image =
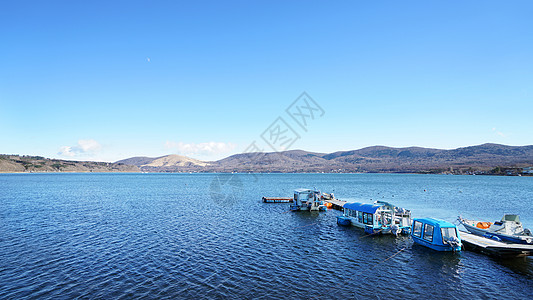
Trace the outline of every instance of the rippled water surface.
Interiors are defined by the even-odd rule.
[[[258,175],[176,174],[2,174],[0,181],[0,299],[40,298],[86,298],[91,299],[174,298],[310,298],[314,299],[343,298],[398,299],[426,297],[447,299],[484,298],[504,298],[531,299],[533,295],[533,260],[529,258],[502,260],[471,252],[456,254],[440,253],[415,245],[407,237],[395,238],[387,236],[368,237],[358,228],[337,226],[335,218],[340,212],[331,210],[325,213],[288,212],[288,204],[262,204],[261,196],[291,196],[293,188],[316,187],[335,194],[339,198],[367,201],[385,199],[412,210],[414,216],[430,216],[454,221],[457,215],[494,221],[505,213],[519,213],[525,225],[533,229],[533,178],[468,176],[354,174],[280,174]]]

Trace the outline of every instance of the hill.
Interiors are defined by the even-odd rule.
[[[183,156],[172,154],[174,155],[169,155],[155,158],[143,157],[135,157],[123,160],[117,161],[116,163],[133,165],[139,168],[145,172],[178,172],[181,170],[198,170],[209,165],[209,163]]]
[[[52,159],[48,159],[43,157],[37,156],[4,155],[3,155],[0,155],[0,172],[8,173],[13,172],[140,172],[139,168],[133,165],[118,163],[94,162],[73,161]]]

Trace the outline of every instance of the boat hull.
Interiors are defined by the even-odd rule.
[[[364,229],[365,233],[374,235],[377,234],[391,234],[397,236],[401,234],[408,235],[410,234],[411,228],[410,226],[401,227],[397,227],[393,229],[389,226],[376,226],[376,227],[369,225],[364,224],[357,222],[355,218],[353,218],[346,216],[337,216],[337,224],[344,226],[350,226],[350,225],[355,227]]]
[[[367,234],[371,235],[378,234],[384,234],[388,232],[383,232],[383,229],[370,226],[365,226],[364,228],[364,232]],[[390,228],[389,231],[388,233],[390,233]]]
[[[304,210],[308,210],[307,207],[303,208],[301,206],[297,205],[291,205],[290,208],[291,211],[297,211]]]
[[[423,239],[413,236],[412,237],[413,241],[418,244],[429,248],[437,251],[446,252],[457,252],[461,251],[461,246],[441,245],[434,244],[427,241]]]
[[[350,226],[352,222],[351,221],[349,218],[342,216],[337,216],[337,224],[343,226]]]

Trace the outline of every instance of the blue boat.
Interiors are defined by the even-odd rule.
[[[351,225],[365,229],[364,230],[366,234],[392,234],[397,235],[401,233],[404,234],[409,234],[411,225],[411,214],[409,210],[397,207],[389,203],[382,201],[377,201],[372,204],[360,203],[356,202],[343,204],[344,215],[337,217],[337,224],[345,226]]]
[[[411,236],[414,242],[437,251],[450,251],[457,252],[461,251],[462,245],[461,239],[458,231],[456,225],[449,222],[432,218],[417,218],[413,220]]]

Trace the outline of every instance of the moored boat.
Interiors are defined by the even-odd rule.
[[[456,252],[461,251],[462,245],[461,239],[458,231],[456,225],[449,222],[432,218],[415,218],[413,221],[411,236],[414,242],[437,251],[451,251]]]
[[[364,229],[367,234],[392,234],[397,235],[401,233],[406,234],[410,233],[411,219],[411,214],[409,210],[397,207],[387,202],[381,201],[377,201],[372,204],[360,203],[356,202],[343,204],[344,215],[337,217],[337,223],[344,226],[351,225]]]
[[[301,188],[303,189],[298,189],[294,191],[294,195],[293,202],[290,206],[290,211],[326,211],[327,209],[321,196],[322,195],[320,191],[315,189],[305,189]]]
[[[533,235],[529,229],[524,229],[520,220],[519,215],[513,214],[505,214],[500,221],[493,222],[488,222],[469,220],[465,219],[460,216],[458,217],[458,221],[464,226],[467,231],[473,234],[510,243],[529,244],[533,244]]]

